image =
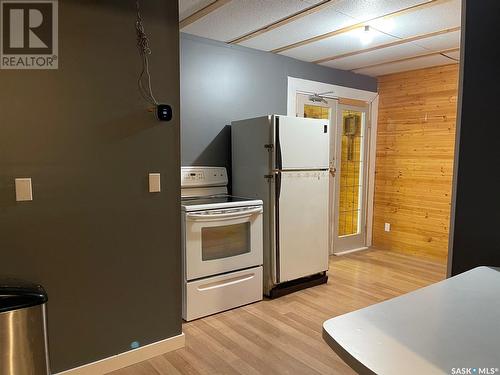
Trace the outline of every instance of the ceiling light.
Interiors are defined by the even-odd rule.
[[[364,25],[364,30],[360,35],[360,40],[363,45],[370,44],[373,40],[373,34],[371,31],[370,26],[366,25],[365,27]]]
[[[383,32],[389,33],[393,31],[396,27],[396,23],[394,19],[395,18],[382,18],[376,20],[370,21],[370,26],[374,28]]]

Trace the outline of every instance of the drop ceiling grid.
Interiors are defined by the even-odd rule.
[[[420,4],[427,2],[429,0],[343,0],[335,4],[336,10],[356,19],[359,21],[363,21],[382,16],[399,10]]]
[[[266,26],[320,2],[322,0],[306,0],[308,1],[296,0],[232,0],[232,1],[206,16],[182,29],[183,32],[221,41],[228,42],[260,28]]]
[[[443,2],[439,2],[425,7],[407,12],[391,17],[370,21],[369,24],[373,27],[381,31],[386,32],[401,38],[405,38],[425,34],[441,30],[457,27],[461,25],[461,0],[446,0]]]
[[[374,51],[370,51],[346,57],[325,62],[320,65],[347,70],[357,69],[361,67],[385,62],[389,63],[395,60],[424,54],[430,51],[440,51],[459,47],[460,31],[455,32],[422,39],[415,42],[411,42],[389,47],[380,48]]]
[[[414,42],[418,45],[426,49],[431,51],[435,51],[456,48],[460,48],[460,38],[461,34],[460,30],[453,32],[431,37],[422,39]]]
[[[243,42],[241,45],[252,48],[269,51],[326,33],[357,23],[358,21],[353,18],[337,12],[331,5],[330,7],[306,16]]]
[[[179,0],[179,20],[183,20],[193,14],[207,6],[213,2],[215,0]]]
[[[385,48],[360,54],[334,60],[320,64],[328,67],[346,70],[350,70],[360,68],[371,65],[404,58],[411,56],[421,55],[427,53],[427,50],[413,43],[407,43],[399,45]]]
[[[361,49],[387,43],[393,42],[398,39],[373,30],[371,31],[373,38],[372,42],[368,45],[363,45],[359,35],[365,31],[361,28],[355,30],[305,45],[292,49],[281,52],[281,54],[301,60],[308,61],[310,62],[336,55],[357,51]]]
[[[438,54],[434,55],[428,56],[405,61],[401,62],[397,62],[375,67],[357,70],[354,72],[371,76],[378,76],[400,72],[414,70],[434,66],[453,64],[454,61]]]
[[[362,28],[284,51],[280,54],[310,62],[333,56],[348,53],[393,42],[398,40],[459,27],[461,23],[461,0],[441,0],[433,4],[398,15],[368,22],[372,28],[373,42],[364,45],[360,39]],[[426,3],[430,0],[336,0],[330,6],[247,40],[239,44],[247,47],[268,51],[298,42],[415,5]],[[228,42],[306,9],[323,1],[321,0],[234,0],[181,30],[184,32],[221,41]],[[437,65],[453,63],[451,59],[438,55],[419,58],[397,63],[389,63],[394,60],[418,55],[426,52],[458,48],[460,44],[460,30],[381,49],[327,62],[320,65],[347,70],[356,69],[357,74],[380,75]],[[185,18],[215,1],[213,0],[180,0],[180,19]],[[381,63],[388,61],[384,66],[362,69],[356,68]],[[455,59],[459,59],[459,52],[447,53]]]

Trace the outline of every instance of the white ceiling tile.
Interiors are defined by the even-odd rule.
[[[208,38],[227,42],[275,22],[301,10],[308,8],[312,5],[322,0],[307,0],[307,2],[302,0],[232,0],[232,1],[206,16],[182,29],[182,31],[188,33]]]
[[[461,25],[461,0],[449,0],[444,2],[433,3],[420,9],[413,10],[396,16],[378,20],[370,21],[370,25],[380,30],[402,38],[425,34],[441,30],[457,27]]]
[[[447,49],[458,48],[460,47],[460,37],[461,33],[460,30],[450,33],[442,34],[440,35],[415,41],[414,43],[428,50],[435,51],[443,50]]]
[[[321,11],[314,13],[284,25],[269,32],[264,33],[240,44],[252,48],[269,51],[326,33],[357,23],[357,21],[352,18],[337,12],[331,6]]]
[[[424,54],[428,51],[417,45],[411,43],[407,43],[391,47],[381,49],[356,55],[334,60],[320,64],[326,66],[346,70],[350,70],[384,62],[396,60],[412,56]]]
[[[338,11],[362,21],[374,18],[419,4],[426,2],[428,0],[342,0],[334,6]]]
[[[395,41],[397,39],[371,29],[369,32],[372,38],[372,42],[368,43],[363,43],[361,37],[365,32],[363,28],[359,28],[349,32],[341,34],[325,39],[299,47],[282,52],[281,54],[301,60],[308,61],[313,61],[340,54],[356,51],[365,48]]]
[[[198,11],[202,9],[213,2],[213,0],[179,0],[179,19],[182,20],[188,17]]]
[[[363,74],[373,76],[378,76],[400,72],[413,70],[420,69],[433,66],[446,65],[454,62],[453,61],[443,56],[437,54],[437,55],[428,56],[401,62],[387,64],[375,67],[357,70],[355,72],[359,74]]]

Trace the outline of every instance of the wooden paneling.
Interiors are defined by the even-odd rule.
[[[385,249],[416,254],[427,257],[442,259],[447,258],[455,136],[458,72],[457,64],[383,76],[379,78],[379,91],[380,97],[377,144],[373,236],[373,245]],[[384,232],[384,223],[391,223],[391,232]]]
[[[208,374],[328,374],[336,375],[355,374],[328,346],[321,337],[322,323],[327,319],[391,298],[444,279],[446,270],[445,263],[427,261],[407,255],[377,250],[370,250],[338,257],[330,257],[329,283],[308,289],[274,300],[267,300],[184,324],[183,329],[186,336],[186,347],[112,373],[112,375],[156,375],[179,374],[193,375]]]
[[[364,108],[368,108],[369,104],[370,103],[365,102],[365,101],[347,98],[339,98],[338,101],[339,104],[349,105],[352,106]]]

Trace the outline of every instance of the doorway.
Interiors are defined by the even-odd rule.
[[[366,235],[367,221],[366,213],[367,201],[366,197],[367,185],[367,107],[362,107],[340,104],[337,106],[336,121],[336,149],[335,162],[336,174],[333,201],[333,250],[335,254],[366,248]]]
[[[296,117],[303,117],[330,120],[331,127],[330,138],[330,180],[329,207],[330,227],[329,242],[330,254],[339,254],[365,248],[367,244],[367,218],[368,152],[368,135],[367,131],[368,105],[351,105],[343,104],[337,99],[319,95],[313,95],[302,93],[297,93],[296,102]]]

